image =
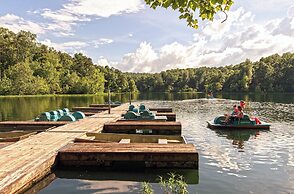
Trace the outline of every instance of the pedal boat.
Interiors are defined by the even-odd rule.
[[[262,122],[261,120],[261,124],[257,124],[255,120],[251,120],[248,115],[243,115],[245,116],[241,119],[234,119],[233,121],[231,120],[227,123],[225,123],[225,116],[220,116],[216,117],[213,121],[208,121],[208,127],[212,129],[258,129],[269,130],[270,128],[270,124],[265,122]]]

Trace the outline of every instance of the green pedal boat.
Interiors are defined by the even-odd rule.
[[[228,120],[230,121],[226,123],[225,122],[226,117],[224,116],[220,116],[216,117],[213,121],[208,121],[208,127],[214,129],[261,129],[268,130],[270,129],[270,125],[271,124],[260,121],[259,124],[256,119],[249,119],[251,118],[247,115],[243,115],[245,116],[241,119],[236,118]]]

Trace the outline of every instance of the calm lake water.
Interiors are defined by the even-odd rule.
[[[148,94],[134,95],[133,99],[144,100],[147,106],[172,106],[177,114],[177,119],[182,122],[184,135],[189,143],[195,144],[199,152],[199,170],[188,170],[175,172],[183,175],[189,184],[188,188],[190,193],[288,193],[294,193],[294,94],[269,94],[257,95],[227,94],[217,95],[215,99],[205,99],[203,94]],[[158,171],[134,171],[130,168],[123,171],[74,171],[58,170],[35,188],[37,190],[46,187],[38,192],[43,194],[56,193],[140,193],[141,187],[141,182],[146,181],[150,182],[157,193],[162,193],[160,186],[157,182],[158,175],[165,175],[172,170]],[[12,97],[0,98],[0,120],[26,120],[31,119],[43,111],[65,107],[86,106],[92,103],[104,103],[108,96],[58,96],[54,97]],[[208,128],[206,122],[221,114],[231,111],[231,107],[241,99],[247,100],[246,113],[259,118],[272,124],[270,131],[246,130],[236,131],[212,130]],[[129,99],[128,95],[115,95],[111,99],[125,102]]]

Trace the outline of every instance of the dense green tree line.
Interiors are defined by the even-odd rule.
[[[0,27],[0,95],[17,94],[93,94],[107,91],[109,87],[113,92],[120,92],[137,91],[144,92],[148,91],[153,92],[188,92],[192,91],[205,92],[209,90],[216,91],[239,91],[246,92],[250,91],[259,92],[263,91],[266,92],[278,91],[287,92],[294,92],[294,53],[286,53],[281,56],[277,54],[264,58],[256,62],[246,61],[237,65],[233,65],[222,67],[206,67],[168,70],[160,73],[151,74],[145,73],[125,73],[113,68],[105,67],[93,64],[92,59],[78,53],[72,56],[66,53],[55,50],[37,42],[36,35],[29,32],[22,31],[16,33]]]
[[[16,33],[0,27],[0,95],[15,94],[93,94],[103,92],[110,87],[111,90],[124,92],[127,91],[131,88],[136,92],[136,86],[133,80],[128,78],[128,76],[114,69],[110,70],[106,68],[93,64],[92,59],[87,57],[80,53],[70,56],[69,54],[55,50],[37,42],[36,39],[36,35],[29,32],[22,31]],[[104,82],[110,79],[114,82]]]
[[[160,73],[152,74],[128,74],[135,78],[134,79],[139,90],[140,91],[170,91],[179,92],[177,91],[186,92],[194,91],[203,92],[212,91],[217,92],[221,91],[232,92],[294,92],[294,53],[286,53],[281,56],[277,54],[262,58],[256,62],[252,62],[248,59],[240,64],[221,67],[206,67],[183,69],[168,70]]]

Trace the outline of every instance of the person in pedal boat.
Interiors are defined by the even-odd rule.
[[[234,105],[233,108],[233,110],[231,114],[224,114],[225,118],[226,116],[225,123],[227,123],[231,116],[236,116],[238,114],[238,110],[237,105]]]
[[[240,102],[240,105],[243,110],[244,109],[246,104],[242,99]]]
[[[234,121],[236,119],[240,120],[241,119],[244,117],[244,113],[242,107],[240,106],[239,105],[237,109],[236,110],[234,106],[234,110],[232,114],[231,115],[227,115],[225,121],[225,122],[227,125],[229,120]]]

